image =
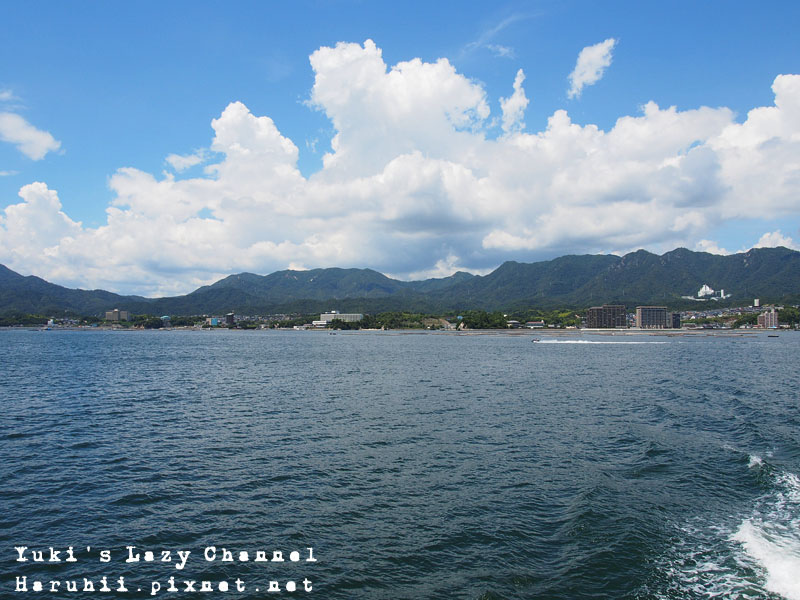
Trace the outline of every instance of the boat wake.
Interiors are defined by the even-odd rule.
[[[622,341],[618,340],[608,341],[586,340],[567,340],[547,339],[543,339],[538,342],[544,344],[604,344],[606,345],[611,344],[618,345],[625,344],[623,345],[638,344],[666,344],[671,342],[663,341]]]
[[[686,598],[720,598],[800,600],[800,479],[794,473],[778,471],[760,456],[750,455],[747,467],[770,482],[771,491],[759,498],[747,516],[735,518],[727,525],[713,525],[696,520],[681,527],[678,534],[679,542],[668,552],[660,569],[660,583],[647,587],[647,593],[663,599]]]
[[[790,600],[800,600],[800,480],[794,473],[782,473],[776,477],[776,491],[767,498],[762,499],[752,515],[744,520],[730,538],[740,545],[747,558],[755,564],[764,575],[764,589]],[[755,464],[756,469],[761,466],[762,462]]]

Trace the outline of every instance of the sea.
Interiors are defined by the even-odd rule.
[[[46,331],[11,329],[0,331],[0,598],[121,598],[518,599],[800,599],[800,333],[633,335],[464,333],[264,331]]]

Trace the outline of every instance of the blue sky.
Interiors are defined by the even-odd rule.
[[[0,263],[68,285],[153,294],[184,292],[231,272],[362,265],[399,277],[442,276],[459,269],[484,272],[509,259],[533,261],[568,253],[624,252],[640,246],[659,253],[679,245],[721,252],[800,240],[800,195],[792,195],[791,184],[798,181],[797,82],[783,79],[781,112],[737,132],[722,133],[730,125],[747,126],[748,110],[776,106],[775,77],[800,73],[800,3],[776,2],[766,6],[743,2],[630,2],[404,3],[339,1],[280,3],[139,2],[17,3],[5,6],[0,51],[0,159]],[[584,84],[578,97],[567,97],[580,52],[606,41],[610,49],[595,81]],[[277,161],[293,175],[268,175],[274,153],[262,145],[245,153],[262,163],[235,163],[235,153],[252,135],[268,145],[286,140],[296,148]],[[420,59],[393,82],[370,69],[374,81],[361,81],[354,62],[378,57],[389,74],[397,64]],[[648,101],[677,116],[650,111],[648,121],[611,135],[619,118],[643,119]],[[510,99],[519,70],[522,93],[504,129],[501,99]],[[168,155],[197,156],[198,164],[182,170],[167,161]],[[316,66],[308,59],[322,48],[339,49]],[[23,149],[24,133],[38,136],[39,147]],[[775,178],[755,168],[779,161]],[[550,122],[556,111],[566,111],[570,122]],[[351,47],[347,71],[336,65]],[[247,109],[221,115],[236,101]],[[261,196],[260,190],[282,190],[282,196]],[[400,190],[393,180],[418,182]],[[654,147],[661,154],[636,162]],[[344,102],[335,92],[355,90]],[[534,140],[550,128],[552,140]],[[337,150],[330,145],[337,132],[342,143]],[[123,212],[115,222],[107,209]],[[738,165],[756,165],[746,175]],[[269,133],[260,117],[272,119]],[[261,221],[261,231],[244,227]]]

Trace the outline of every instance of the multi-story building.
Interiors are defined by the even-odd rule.
[[[671,328],[672,324],[672,320],[671,313],[668,313],[665,306],[638,306],[636,309],[636,325],[638,328],[651,329],[658,329]]]
[[[111,311],[105,311],[105,321],[130,321],[130,312],[118,309],[114,309]]]
[[[336,319],[346,322],[357,322],[363,320],[363,314],[357,313],[340,313],[337,311],[332,311],[328,313],[322,313],[319,320],[327,323]]]
[[[603,305],[599,307],[592,307],[587,310],[586,322],[587,328],[608,328],[627,327],[626,308],[624,305]]]
[[[773,306],[771,308],[761,313],[757,318],[758,327],[763,328],[778,328],[778,316],[777,312]]]

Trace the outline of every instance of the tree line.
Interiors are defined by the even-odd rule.
[[[581,315],[571,310],[545,310],[529,309],[507,313],[499,311],[467,310],[458,313],[441,315],[403,311],[389,311],[376,314],[365,314],[361,321],[351,322],[335,319],[328,323],[328,328],[343,330],[368,329],[437,329],[449,324],[454,327],[461,326],[470,329],[505,329],[509,320],[516,320],[523,324],[530,321],[543,321],[545,325],[559,328],[581,325]],[[106,321],[96,316],[70,316],[69,323],[79,325],[112,324],[127,328],[159,329],[167,325],[174,327],[190,327],[205,323],[205,316],[173,316],[167,322],[154,315],[132,315],[130,321]],[[232,327],[243,329],[253,329],[265,325],[274,328],[289,328],[308,324],[317,319],[318,313],[293,316],[279,320],[259,320],[241,321]],[[44,326],[51,318],[45,315],[12,312],[0,316],[0,327],[17,326]],[[800,308],[788,306],[778,311],[778,323],[794,326],[800,325]],[[751,313],[738,316],[731,324],[734,328],[756,324],[758,314]],[[730,323],[732,317],[711,317],[692,321],[697,324],[710,323]],[[220,327],[228,327],[223,322]]]

